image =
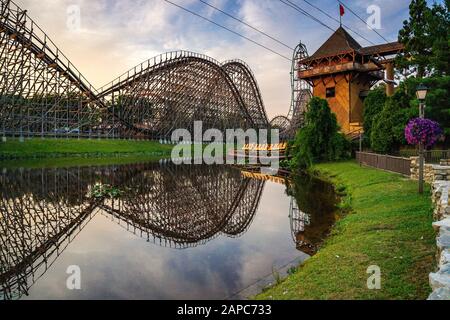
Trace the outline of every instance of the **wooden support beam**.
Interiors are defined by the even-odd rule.
[[[388,97],[393,95],[394,93],[394,83],[395,85],[394,78],[394,66],[393,62],[392,62],[385,64],[386,68],[386,84],[386,94]]]

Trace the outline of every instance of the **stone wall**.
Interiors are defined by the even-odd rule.
[[[431,184],[435,181],[441,180],[444,181],[450,181],[450,165],[447,165],[447,163],[450,163],[450,159],[446,160],[441,160],[440,165],[434,164],[424,164],[424,179],[427,183]],[[418,180],[419,176],[419,157],[411,157],[411,179]]]
[[[449,201],[450,181],[436,180],[432,186],[432,196],[434,207],[434,215],[436,222],[433,223],[433,228],[438,232],[437,241],[437,246],[438,250],[437,254],[438,262],[438,271],[429,274],[431,288],[434,289],[428,299],[431,300],[450,300],[450,206]]]
[[[436,240],[438,249],[437,254],[437,259],[438,263],[436,272],[430,273],[429,278],[430,285],[433,290],[428,299],[431,300],[450,300],[450,205],[449,201],[450,195],[450,159],[442,159],[439,164],[424,164],[424,180],[432,186],[432,200],[434,207],[434,219],[433,228],[437,231],[437,236]],[[418,180],[419,176],[419,157],[411,157],[410,176],[412,180]]]
[[[433,227],[437,232],[437,246],[438,250],[437,254],[438,262],[438,266],[437,271],[429,274],[430,285],[433,291],[428,298],[430,300],[450,300],[450,205],[449,201],[450,189],[450,183],[448,175],[446,176],[448,180],[437,180],[437,177],[441,177],[444,175],[439,172],[443,170],[445,171],[450,170],[450,165],[444,168],[446,169],[439,168],[437,171],[437,176],[433,177],[434,182],[432,184],[432,199],[434,206],[434,218],[436,222],[433,223]]]

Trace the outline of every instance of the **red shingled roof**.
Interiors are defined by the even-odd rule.
[[[342,27],[339,27],[331,37],[311,56],[303,61],[309,61],[330,56],[337,54],[349,52],[360,49],[361,45]]]
[[[308,62],[314,60],[341,54],[349,53],[354,51],[358,54],[362,55],[387,54],[395,53],[403,49],[403,45],[397,42],[388,43],[384,44],[366,47],[363,48],[343,27],[339,27],[327,41],[311,56],[301,61],[302,62]]]

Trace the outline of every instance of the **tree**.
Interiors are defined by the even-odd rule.
[[[427,107],[426,110],[426,117],[433,120],[439,122],[443,129],[446,137],[447,146],[450,142],[450,78],[449,76],[441,78],[430,78],[428,82],[431,86],[435,82],[435,87],[430,87],[432,88],[427,95],[426,102]]]
[[[395,95],[387,99],[382,111],[373,118],[373,125],[370,138],[371,146],[373,151],[381,153],[391,153],[397,151],[400,147],[402,145],[406,144],[404,133],[404,129],[409,120],[418,115],[418,109],[412,108],[404,105],[405,97],[404,91],[398,90]]]
[[[372,130],[373,120],[377,114],[378,114],[382,111],[386,101],[386,97],[385,88],[380,87],[370,91],[368,95],[364,101],[364,111],[363,115],[364,119],[363,126],[365,136],[370,145],[370,138]]]
[[[424,84],[429,88],[425,103],[426,104],[425,117],[434,121],[438,122],[444,131],[445,133],[447,146],[450,142],[450,76],[432,76],[434,77],[422,78],[424,79],[410,78],[406,79],[400,86],[399,91],[402,91],[403,101],[401,107],[404,108],[411,108],[416,111],[419,109],[419,102],[416,97],[416,89],[419,84]],[[412,115],[415,112],[411,112]]]
[[[339,133],[339,128],[335,114],[331,112],[327,101],[317,97],[313,97],[310,102],[305,117],[305,126],[298,132],[291,152],[293,155],[292,166],[294,170],[305,169],[315,162],[339,160],[349,156],[350,144],[343,134]]]
[[[432,8],[428,8],[426,0],[412,0],[409,7],[410,15],[410,19],[403,22],[403,27],[399,32],[398,42],[405,44],[405,55],[398,56],[397,63],[399,67],[406,68],[417,67],[417,77],[421,78],[428,74],[448,74],[449,70],[449,50],[450,22],[449,5],[450,1],[447,0],[445,5],[434,4]]]
[[[400,66],[407,67],[413,65],[417,65],[417,73],[418,77],[423,77],[425,74],[426,68],[429,64],[429,58],[431,54],[430,46],[428,43],[429,39],[427,21],[429,13],[429,9],[427,6],[426,0],[412,0],[409,7],[410,15],[410,19],[403,22],[403,28],[399,32],[399,42],[405,44],[405,51],[411,56],[410,60],[404,57],[398,61]]]
[[[449,42],[450,38],[450,1],[448,0],[447,1],[445,6],[434,4],[431,10],[429,20],[429,32],[432,37],[432,54],[430,58],[430,67],[433,73],[434,74],[439,76],[446,75],[450,75],[450,66],[449,68],[450,54]]]

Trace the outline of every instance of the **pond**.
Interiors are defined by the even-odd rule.
[[[245,298],[243,292],[255,294],[247,289],[260,285],[260,279],[276,278],[277,270],[290,264],[302,262],[315,252],[335,221],[337,199],[331,185],[307,176],[288,180],[247,172],[228,166],[179,166],[163,162],[122,165],[46,168],[0,168],[0,298],[9,299],[212,299]],[[80,289],[69,286],[75,265]]]

